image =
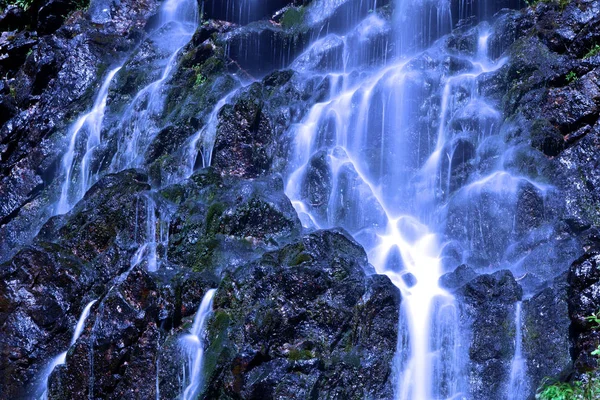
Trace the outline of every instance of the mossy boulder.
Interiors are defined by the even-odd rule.
[[[266,250],[274,248],[291,240],[300,233],[301,227],[297,216],[289,200],[283,193],[283,185],[279,177],[270,177],[251,181],[237,178],[221,178],[213,168],[196,172],[186,184],[164,189],[162,194],[179,202],[170,222],[170,237],[168,255],[170,262],[198,271],[209,270],[219,274],[232,263],[237,265],[248,257],[255,257]]]
[[[397,332],[397,324],[400,299],[398,291],[385,276],[365,276],[367,266],[365,253],[344,231],[316,231],[277,251],[267,253],[258,261],[242,266],[225,277],[215,297],[215,313],[209,324],[209,344],[205,367],[207,383],[204,395],[211,398],[254,398],[258,397],[299,399],[304,398],[388,398],[392,392],[390,379]]]

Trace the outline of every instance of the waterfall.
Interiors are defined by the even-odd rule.
[[[203,168],[210,166],[212,161],[212,152],[219,122],[218,117],[220,111],[231,99],[238,91],[234,91],[217,102],[217,103],[210,114],[206,123],[198,132],[188,139],[188,143],[181,162],[184,167],[183,177],[188,178],[192,175],[198,163]],[[200,154],[201,160],[201,165],[198,161],[198,154]],[[200,148],[197,147],[200,142]]]
[[[522,302],[516,302],[515,311],[515,352],[511,364],[510,376],[506,398],[508,400],[517,400],[526,399],[528,394],[527,388],[526,361],[522,353]]]
[[[35,396],[36,398],[47,399],[48,380],[51,374],[57,366],[65,364],[68,350],[55,357],[44,370],[40,381],[41,383],[38,392],[42,392],[40,396]],[[92,300],[86,305],[79,318],[74,331],[69,347],[73,346],[81,335],[85,326],[86,320],[90,313],[91,308],[97,300]]]
[[[99,144],[101,140],[101,132],[107,101],[109,86],[115,76],[122,67],[119,66],[108,73],[98,93],[92,110],[78,118],[69,131],[69,145],[67,150],[62,159],[61,166],[62,175],[64,180],[62,184],[60,197],[56,205],[55,214],[63,214],[69,211],[75,203],[83,197],[91,185],[90,166],[92,155],[94,150]],[[79,170],[80,187],[78,191],[72,181],[77,153],[78,141],[82,140],[79,135],[87,133],[85,152],[83,156]],[[75,193],[71,192],[75,189]]]
[[[124,112],[116,129],[103,136],[102,131],[110,84],[115,78],[123,66],[112,69],[106,76],[97,96],[91,111],[79,117],[69,130],[68,148],[63,156],[61,164],[61,175],[63,180],[60,196],[54,207],[54,214],[63,214],[69,211],[84,195],[97,179],[93,166],[95,151],[105,141],[116,136],[118,141],[118,149],[113,158],[110,170],[116,172],[126,168],[140,167],[143,162],[144,152],[159,128],[156,124],[156,118],[163,110],[165,101],[163,87],[175,68],[180,51],[189,41],[195,31],[199,17],[196,2],[191,0],[169,0],[163,3],[159,13],[160,26],[149,36],[160,55],[164,53],[166,64],[162,65],[160,59],[157,63],[162,70],[159,79],[142,88],[135,96]]]
[[[203,381],[202,370],[204,350],[204,333],[207,321],[212,312],[212,305],[213,299],[216,289],[210,289],[205,294],[194,318],[194,322],[189,334],[185,335],[181,340],[181,345],[184,352],[187,356],[187,371],[184,371],[184,384],[186,384],[181,397],[182,400],[194,400],[202,386]]]
[[[164,55],[165,59],[160,59],[157,65],[162,68],[158,79],[143,87],[135,96],[120,117],[120,121],[110,136],[118,137],[118,146],[111,163],[110,170],[115,172],[128,168],[138,168],[143,166],[145,151],[161,128],[157,123],[165,105],[165,93],[164,86],[176,67],[179,54],[185,45],[189,42],[197,28],[198,20],[198,12],[197,3],[192,0],[167,0],[162,6],[159,15],[161,26],[155,30],[149,39],[155,47],[157,52]]]
[[[453,191],[452,174],[453,151],[465,136],[477,142],[495,134],[500,114],[478,92],[477,79],[501,67],[505,60],[489,60],[488,55],[489,25],[481,24],[475,55],[466,59],[470,67],[454,73],[433,73],[415,66],[424,53],[443,51],[436,39],[452,30],[452,17],[449,2],[444,0],[398,0],[396,4],[395,33],[397,56],[381,67],[364,70],[371,62],[352,49],[348,41],[342,41],[345,54],[353,53],[353,62],[345,65],[343,73],[331,72],[325,76],[331,89],[329,97],[311,108],[302,122],[293,128],[295,139],[286,179],[285,190],[306,228],[344,227],[366,248],[370,262],[378,273],[387,275],[402,294],[397,351],[394,363],[395,398],[399,400],[468,397],[469,381],[466,365],[468,356],[456,298],[438,285],[439,278],[448,270],[443,259],[447,207]],[[331,176],[326,204],[320,204],[311,198],[310,181],[315,158],[324,154]],[[309,61],[318,53],[322,40],[316,42],[293,65],[299,73],[312,73]],[[356,31],[383,30],[377,18],[369,16],[345,36],[353,36]],[[419,124],[425,102],[435,95],[440,101],[427,109],[428,125]],[[457,131],[455,121],[469,117],[475,121]],[[482,179],[505,173],[520,183],[519,178],[503,171],[501,166]]]
[[[342,226],[365,248],[370,263],[378,274],[386,275],[401,293],[402,301],[398,321],[398,337],[391,381],[395,400],[416,400],[469,398],[468,346],[458,297],[438,284],[441,277],[463,262],[479,269],[521,268],[509,259],[510,246],[516,245],[513,221],[517,193],[526,185],[543,194],[550,188],[510,170],[511,150],[506,148],[498,131],[502,116],[493,102],[480,93],[480,78],[503,67],[505,59],[490,59],[491,26],[484,22],[473,28],[477,36],[472,53],[456,55],[449,52],[439,38],[452,32],[456,22],[451,0],[395,0],[394,16],[377,13],[378,1],[360,1],[360,7],[370,9],[369,15],[357,14],[335,16],[344,0],[316,0],[304,9],[310,29],[325,23],[310,39],[307,49],[288,66],[299,76],[319,77],[329,91],[290,128],[293,140],[288,164],[283,172],[285,192],[307,230]],[[147,167],[146,152],[163,127],[168,83],[177,69],[180,55],[196,31],[201,16],[195,0],[166,0],[160,8],[157,27],[146,37],[156,55],[149,64],[148,78],[125,106],[112,126],[103,126],[110,84],[128,67],[128,63],[108,71],[91,111],[78,118],[68,131],[68,147],[61,161],[61,191],[54,213],[66,214],[98,179],[94,163],[99,148],[113,142],[105,173]],[[113,286],[124,281],[131,270],[145,261],[148,272],[157,272],[166,256],[169,238],[169,220],[155,189],[141,195],[136,205],[141,225],[137,226],[134,241],[138,247],[130,259],[129,269],[115,280]],[[237,88],[218,101],[202,125],[178,150],[177,176],[169,177],[167,185],[192,176],[196,168],[210,166],[221,109],[234,101]],[[186,357],[180,399],[193,400],[202,391],[205,326],[211,314],[215,288],[205,293],[189,333],[179,340]],[[507,384],[507,399],[524,399],[528,393],[526,364],[522,350],[522,313],[520,301],[515,306],[515,351]],[[202,5],[242,25],[269,14],[271,8],[257,0],[204,0]],[[494,236],[490,245],[478,202],[491,199],[500,203],[495,220],[510,233]],[[474,15],[487,16],[490,12],[477,1],[460,1],[458,13],[461,19]],[[55,367],[65,363],[67,351],[55,357],[43,373],[43,398],[46,394],[48,379]],[[71,347],[80,335],[95,299],[86,306],[76,326]],[[460,164],[473,162],[475,172],[458,180],[454,173]],[[323,193],[314,194],[311,175],[328,178]],[[93,395],[94,370],[93,343],[90,350],[90,399]],[[335,17],[346,22],[330,30],[329,19]],[[449,220],[459,218],[460,232],[453,231]],[[159,398],[159,362],[157,358],[156,394]],[[458,255],[449,257],[445,249],[453,245]],[[313,174],[317,168],[327,168],[327,174]],[[460,67],[447,66],[458,59]]]
[[[108,138],[117,137],[118,148],[112,159],[110,170],[116,172],[127,168],[140,167],[143,162],[144,152],[160,128],[156,124],[156,118],[163,111],[165,98],[163,87],[175,68],[180,51],[189,41],[195,32],[199,18],[197,2],[191,0],[168,0],[163,3],[159,12],[159,26],[149,37],[159,54],[163,54],[165,58],[156,62],[161,70],[160,77],[143,88],[137,93],[122,115],[116,130],[108,133]],[[102,130],[110,83],[123,66],[119,66],[108,73],[98,93],[92,110],[77,119],[69,131],[69,143],[61,164],[63,180],[60,197],[55,206],[55,214],[63,214],[69,211],[77,201],[81,199],[96,180],[92,167],[94,152],[103,143]],[[81,137],[86,132],[86,138]]]

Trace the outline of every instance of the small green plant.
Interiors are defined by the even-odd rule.
[[[600,327],[600,310],[595,313],[589,316],[585,317],[585,319],[589,322],[593,323],[592,329],[599,329]]]
[[[581,389],[580,382],[576,382],[576,384],[572,385],[568,383],[560,382],[556,382],[552,384],[544,384],[541,389],[536,395],[536,400],[573,400],[577,398],[583,394]]]
[[[587,375],[586,382],[577,381],[572,384],[561,382],[556,382],[552,384],[547,384],[543,385],[536,395],[536,400],[596,400],[600,398],[600,379],[598,378]]]
[[[584,59],[590,58],[599,54],[600,52],[600,46],[599,44],[595,44],[588,52],[584,57]]]
[[[595,400],[600,399],[600,379],[593,371],[585,374],[581,377],[581,381],[576,381],[572,383],[562,382],[556,382],[550,383],[549,379],[544,379],[541,386],[538,390],[535,398],[538,400]],[[595,330],[600,329],[600,310],[595,313],[584,318],[592,324],[591,329]],[[593,356],[600,358],[600,344],[597,348],[590,353]]]
[[[207,79],[203,74],[197,74],[196,77],[195,84],[193,85],[198,86],[199,86],[205,83]]]
[[[529,6],[534,6],[538,4],[539,3],[553,3],[558,4],[561,10],[564,10],[566,7],[572,0],[525,0],[525,3]]]
[[[282,17],[281,21],[281,25],[286,29],[291,29],[295,28],[301,24],[304,20],[306,9],[303,5],[299,7],[291,7],[285,11]]]
[[[15,0],[13,4],[26,11],[27,10],[29,9],[33,2],[33,0]]]
[[[207,77],[201,72],[201,67],[197,65],[193,67],[193,69],[195,73],[195,78],[194,85],[195,87],[200,86],[206,82],[207,81]]]
[[[566,81],[569,83],[576,81],[578,79],[577,75],[574,71],[570,71],[565,77]]]

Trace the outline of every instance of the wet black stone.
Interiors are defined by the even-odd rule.
[[[501,398],[510,372],[510,366],[515,348],[514,338],[515,332],[515,303],[521,300],[522,289],[514,279],[510,271],[504,270],[490,275],[480,275],[457,290],[456,294],[462,304],[463,309],[461,319],[466,323],[470,323],[472,335],[469,347],[469,367],[471,395],[475,398]]]
[[[265,254],[261,260],[239,269],[224,279],[215,298],[215,314],[209,325],[209,347],[206,353],[207,388],[205,392],[207,397],[236,396],[247,398],[269,395],[275,398],[329,398],[336,395],[345,398],[368,393],[375,397],[387,397],[392,394],[389,379],[397,331],[396,321],[399,304],[399,293],[387,278],[382,276],[365,277],[366,255],[343,231],[319,231],[275,252]],[[357,378],[367,371],[372,378],[367,380]]]
[[[466,265],[462,264],[453,271],[443,275],[440,279],[440,285],[445,288],[450,289],[456,289],[463,286],[469,282],[477,277],[478,275],[473,269]]]
[[[568,287],[566,283],[566,274],[553,281],[551,287],[546,288],[528,300],[523,302],[523,350],[527,357],[527,370],[531,380],[531,391],[542,384],[544,379],[550,378],[555,379],[565,379],[572,370],[570,326],[568,295]]]

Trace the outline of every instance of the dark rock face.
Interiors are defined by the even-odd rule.
[[[2,60],[0,71],[5,77],[0,107],[7,110],[8,114],[2,113],[2,119],[12,116],[0,129],[0,246],[0,259],[4,260],[13,253],[19,243],[30,241],[36,229],[28,226],[33,221],[42,221],[48,218],[48,195],[43,190],[51,185],[63,150],[62,142],[70,121],[91,106],[104,70],[127,51],[135,46],[142,35],[146,20],[157,7],[154,1],[123,2],[106,6],[111,17],[101,24],[92,24],[81,11],[72,12],[68,20],[63,20],[69,11],[77,7],[85,7],[85,3],[49,1],[34,3],[27,11],[28,23],[39,24],[37,34],[21,31],[8,36],[6,31],[0,41],[0,52],[9,54]],[[6,11],[5,19],[9,18],[6,13],[14,13],[11,8]]]
[[[0,31],[4,32],[7,31],[13,31],[21,29],[26,26],[29,21],[29,16],[19,7],[15,5],[8,5],[2,4],[4,11],[0,15]]]
[[[598,206],[599,202],[598,188],[600,184],[600,180],[597,157],[593,155],[597,153],[600,144],[598,133],[595,128],[589,130],[588,134],[579,141],[576,146],[569,148],[560,155],[557,160],[560,166],[558,170],[564,183],[569,189],[565,193],[567,207],[565,219],[577,231],[584,231],[600,223]]]
[[[213,154],[215,168],[225,174],[240,177],[251,178],[263,175],[270,170],[272,155],[272,148],[274,139],[272,129],[267,118],[263,112],[264,106],[260,92],[261,87],[257,84],[253,84],[240,95],[233,106],[225,106],[220,112],[216,139]]]
[[[598,85],[598,54],[594,46],[598,39],[598,1],[572,1],[563,3],[541,2],[520,11],[502,11],[492,23],[494,28],[488,45],[494,58],[509,57],[503,67],[479,80],[478,85],[485,96],[496,101],[505,116],[498,130],[505,141],[522,153],[505,163],[504,168],[515,174],[554,185],[551,192],[527,183],[519,185],[514,202],[482,193],[467,212],[456,198],[451,199],[448,221],[449,236],[469,238],[473,251],[466,262],[480,272],[487,266],[501,266],[514,255],[503,251],[513,245],[513,252],[523,257],[518,280],[529,297],[523,303],[522,319],[523,349],[531,385],[530,397],[545,377],[565,380],[596,368],[596,359],[590,355],[597,345],[598,338],[593,325],[584,318],[598,311],[593,274],[598,218],[597,180],[599,98]],[[476,46],[466,20],[462,29],[458,29],[446,38],[446,45],[456,51],[473,52]],[[459,266],[456,271],[443,277],[442,284],[452,290],[473,278],[473,271]],[[456,174],[457,186],[476,169],[486,169],[469,158],[468,151]],[[513,207],[514,222],[508,230],[494,210]],[[477,331],[486,332],[486,327],[473,325],[473,346],[478,349]],[[563,274],[582,251],[583,244],[588,253],[571,265],[567,283]],[[474,211],[473,226],[461,224],[465,214]],[[497,339],[498,346],[512,352],[509,340]],[[495,376],[494,381],[506,382],[506,378],[494,374],[494,367],[488,366],[488,374]],[[494,356],[497,363],[507,359],[498,352]],[[490,337],[503,337],[499,332],[493,332]],[[495,398],[487,393],[481,398]],[[470,284],[457,291],[462,293]],[[509,303],[507,298],[498,303]]]
[[[600,270],[598,266],[600,255],[595,248],[573,263],[568,275],[569,289],[569,296],[568,300],[570,317],[571,316],[574,345],[574,361],[575,367],[579,373],[588,372],[598,367],[597,358],[592,356],[591,352],[597,348],[600,337],[600,333],[593,322],[585,318],[600,311],[600,297],[598,291],[600,287]]]
[[[198,171],[186,186],[178,186],[162,191],[163,197],[179,205],[172,216],[169,231],[170,238],[167,258],[174,264],[183,265],[198,271],[209,270],[219,275],[226,269],[256,257],[266,250],[272,250],[299,235],[301,230],[300,222],[289,200],[283,193],[283,186],[280,178],[273,177],[250,181],[233,178],[222,178],[212,169]]]
[[[2,335],[8,340],[2,348],[3,356],[0,365],[3,381],[0,397],[5,398],[17,398],[35,387],[43,367],[54,357],[66,349],[73,333],[72,329],[87,302],[104,292],[111,280],[128,269],[135,238],[136,208],[124,206],[134,203],[139,193],[149,188],[145,176],[133,171],[127,171],[118,175],[109,175],[90,190],[85,199],[71,213],[49,220],[38,237],[34,248],[26,248],[0,267],[3,277],[0,313],[2,321]]]
[[[471,335],[469,352],[470,366],[471,395],[475,398],[501,398],[509,379],[510,363],[514,354],[515,346],[514,340],[515,332],[515,303],[521,300],[522,290],[509,271],[498,271],[492,275],[482,275],[470,281],[456,292],[463,306],[463,317],[466,322],[471,324]]]
[[[48,397],[56,399],[95,397],[117,399],[156,398],[155,385],[151,378],[156,376],[155,354],[160,335],[157,327],[157,323],[161,306],[156,284],[146,272],[138,268],[133,270],[119,287],[109,291],[94,314],[94,322],[88,324],[86,332],[71,350],[68,363],[54,371]]]
[[[539,4],[536,8],[525,13],[507,15],[502,23],[515,30],[514,42],[510,47],[510,61],[504,69],[508,90],[502,100],[509,120],[517,121],[520,136],[549,157],[554,157],[546,174],[552,175],[566,197],[568,219],[572,220],[579,229],[585,229],[597,219],[597,213],[590,204],[594,183],[593,156],[597,151],[593,144],[596,136],[596,127],[599,114],[598,64],[596,55],[591,50],[600,32],[596,32],[598,15],[593,10],[598,5],[594,2],[569,2],[562,10],[551,3]],[[580,173],[574,172],[573,168],[582,168]]]
[[[523,303],[523,350],[527,358],[527,372],[531,378],[532,390],[543,383],[543,379],[549,377],[566,378],[572,369],[570,328],[571,324],[569,317],[568,288],[564,275],[556,279],[552,286],[543,290],[538,294]]]
[[[303,192],[303,197],[308,199],[310,206],[320,211],[320,216],[324,216],[328,205],[330,194],[330,189],[332,182],[332,175],[331,168],[326,160],[327,154],[324,150],[316,154],[312,157],[306,174],[304,178],[304,183],[302,188]]]
[[[599,59],[595,45],[600,36],[598,6],[597,1],[571,1],[559,4],[542,2],[521,12],[507,12],[495,23],[501,28],[491,38],[491,47],[499,57],[506,50],[511,57],[501,73],[505,87],[500,98],[508,123],[513,125],[505,129],[511,141],[536,148],[544,156],[536,166],[520,162],[515,165],[527,175],[544,177],[557,188],[553,203],[541,202],[533,190],[524,192],[517,206],[520,220],[517,231],[526,232],[533,226],[543,226],[550,213],[556,216],[553,223],[557,238],[572,238],[576,244],[570,251],[566,241],[561,240],[554,264],[534,267],[538,271],[554,270],[555,280],[549,280],[545,288],[534,283],[533,297],[523,303],[524,320],[523,343],[533,384],[537,384],[546,376],[558,379],[580,378],[582,374],[597,367],[596,359],[590,354],[597,346],[598,336],[593,325],[584,318],[598,311],[595,271],[598,216],[597,198],[598,176],[598,123],[600,102],[598,85]],[[582,253],[582,243],[587,253],[571,265],[565,284],[562,265],[569,264]],[[523,276],[522,284],[530,289],[533,275]]]
[[[440,286],[450,290],[458,289],[471,281],[477,277],[478,275],[473,269],[468,266],[463,264],[456,268],[455,270],[444,275],[440,279]]]
[[[259,261],[241,268],[225,278],[217,293],[214,318],[210,324],[206,366],[207,386],[205,393],[210,398],[356,398],[387,398],[391,396],[390,376],[397,334],[397,321],[400,301],[398,291],[385,276],[365,277],[366,255],[345,233],[338,231],[319,231],[275,252],[265,254]]]
[[[118,174],[106,176],[90,189],[82,201],[69,213],[64,216],[57,216],[52,219],[43,227],[36,240],[60,241],[61,245],[83,260],[92,261],[107,253],[113,245],[124,250],[129,250],[139,239],[136,235],[139,223],[144,221],[136,215],[141,212],[135,206],[140,198],[141,192],[150,189],[146,175],[136,170],[127,170]],[[107,267],[115,266],[108,263]]]
[[[0,267],[2,278],[0,316],[2,327],[2,355],[0,363],[0,371],[2,378],[0,398],[19,398],[25,395],[28,385],[32,384],[38,371],[54,356],[60,353],[68,346],[70,339],[69,329],[74,325],[78,314],[85,305],[75,301],[84,297],[87,291],[85,279],[80,279],[83,267],[81,261],[63,251],[60,247],[47,244],[40,249],[30,248],[22,250],[9,262]]]

